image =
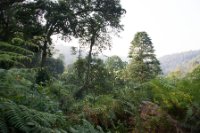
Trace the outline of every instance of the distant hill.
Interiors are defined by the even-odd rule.
[[[200,64],[200,50],[195,50],[197,51],[190,51],[179,53],[178,53],[164,56],[160,58],[159,57],[160,64],[161,62],[161,67],[163,71],[164,74],[167,74],[177,69],[178,69],[185,73],[192,70],[194,67]]]

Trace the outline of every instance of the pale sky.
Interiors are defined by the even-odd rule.
[[[127,56],[129,51],[130,43],[133,39],[136,32],[142,31],[146,31],[149,35],[152,40],[156,52],[155,52],[158,57],[169,54],[174,53],[192,50],[200,49],[200,0],[121,0],[122,7],[126,9],[127,13],[122,19],[122,23],[124,26],[124,31],[120,33],[121,37],[120,38],[114,37],[113,40],[113,46],[112,50],[106,53],[107,55],[114,54],[122,56]]]

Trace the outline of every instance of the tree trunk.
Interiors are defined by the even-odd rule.
[[[85,83],[83,84],[89,84],[89,78],[91,69],[92,55],[92,49],[94,45],[95,41],[93,36],[91,40],[90,48],[88,56],[88,57],[87,61],[88,59],[87,65],[87,69],[86,74]]]
[[[44,67],[46,61],[47,53],[47,42],[48,44],[47,39],[44,43],[44,45],[42,49],[42,55],[41,64],[41,68]]]
[[[92,56],[92,49],[95,43],[95,35],[93,35],[91,39],[90,48],[88,55],[87,63],[87,67],[85,80],[83,86],[81,86],[79,90],[75,93],[74,97],[78,99],[84,98],[83,97],[83,92],[87,90],[90,85],[89,78],[91,70],[91,66]]]

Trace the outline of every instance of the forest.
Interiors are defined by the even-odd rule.
[[[200,66],[198,62],[188,70],[184,69],[184,74],[178,69],[167,74],[163,74],[159,61],[156,57],[154,47],[149,34],[144,31],[138,31],[130,42],[130,49],[128,55],[129,62],[124,61],[118,56],[112,56],[105,59],[100,59],[97,55],[106,49],[111,48],[111,34],[118,34],[124,29],[120,19],[126,14],[126,10],[122,7],[119,0],[0,0],[0,132],[3,133],[200,133]],[[54,53],[54,43],[52,37],[56,35],[60,39],[65,41],[66,45],[74,38],[78,39],[81,47],[88,49],[86,56],[82,56],[80,49],[72,48],[72,54],[78,54],[77,59],[73,64],[66,66],[63,60],[69,57],[58,56],[58,58],[53,57]]]

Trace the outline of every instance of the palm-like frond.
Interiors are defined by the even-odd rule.
[[[4,65],[7,64],[6,67],[12,66],[14,65],[19,66],[23,66],[23,63],[21,62],[26,61],[31,62],[31,58],[34,54],[34,52],[28,49],[33,48],[38,48],[38,46],[34,44],[30,41],[25,41],[20,38],[13,38],[11,42],[6,42],[0,41],[0,67],[5,68]]]
[[[65,123],[65,119],[62,115],[54,114],[47,113],[38,111],[27,107],[22,105],[18,105],[15,103],[9,100],[4,98],[0,98],[0,123],[0,128],[1,132],[9,133],[9,126],[11,129],[11,126],[13,130],[24,132],[66,132],[62,129],[61,129],[63,124]]]

